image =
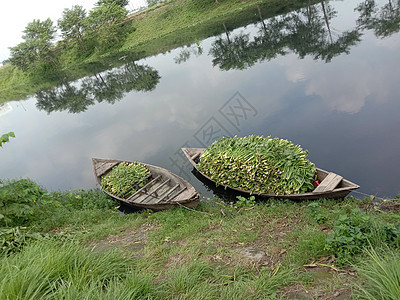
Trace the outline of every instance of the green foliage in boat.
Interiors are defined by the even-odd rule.
[[[148,183],[150,175],[150,172],[146,166],[140,163],[134,162],[135,163],[122,162],[116,166],[108,173],[102,177],[101,185],[102,189],[111,193],[115,195],[120,195],[128,193],[131,194],[135,193],[138,189],[142,187]]]
[[[304,151],[299,145],[295,145],[291,142],[283,139],[258,136],[251,135],[247,137],[225,137],[216,141],[211,145],[202,153],[198,167],[200,171],[207,175],[218,184],[235,188],[239,188],[259,194],[270,193],[286,195],[296,193],[305,193],[314,189],[312,182],[315,176],[316,169],[314,164],[308,160],[307,155],[308,151]]]

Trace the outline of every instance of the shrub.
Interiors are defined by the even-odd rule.
[[[0,228],[0,255],[8,255],[12,253],[18,252],[22,250],[24,246],[28,245],[32,241],[40,239],[44,236],[38,233],[33,233],[26,230],[26,228],[14,227],[16,228]]]
[[[35,183],[27,179],[22,179],[20,180],[3,183],[0,182],[0,226],[7,226],[11,227],[23,225],[32,217],[33,213],[32,207],[35,205],[44,193],[44,191]]]
[[[333,253],[337,258],[339,263],[345,263],[354,260],[353,256],[359,254],[368,246],[379,246],[383,245],[396,246],[400,246],[400,227],[393,224],[387,223],[382,224],[372,220],[372,218],[357,208],[351,210],[350,214],[342,215],[340,216],[335,225],[331,234],[327,237],[325,249]]]

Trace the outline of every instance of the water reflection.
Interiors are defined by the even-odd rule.
[[[395,1],[389,0],[387,4],[379,7],[375,0],[368,0],[359,4],[356,9],[360,14],[360,16],[357,21],[358,27],[361,29],[366,29],[373,30],[376,36],[383,38],[387,37],[400,30],[400,0]]]
[[[310,150],[310,158],[319,167],[333,171],[361,185],[360,191],[381,196],[396,196],[399,192],[400,161],[398,155],[400,148],[400,110],[398,77],[400,62],[397,58],[400,45],[400,34],[377,39],[372,29],[362,28],[358,21],[361,13],[355,9],[362,0],[352,2],[348,1],[337,1],[309,6],[278,17],[266,18],[266,10],[253,8],[251,20],[254,24],[232,30],[237,22],[221,20],[215,33],[219,35],[164,54],[137,61],[119,60],[120,56],[128,53],[119,54],[113,69],[106,71],[112,60],[105,60],[100,64],[92,64],[90,70],[82,73],[91,76],[76,82],[64,81],[59,87],[42,93],[40,99],[32,99],[24,102],[27,110],[18,107],[18,103],[11,103],[13,111],[0,117],[0,127],[16,133],[18,137],[1,150],[2,166],[0,173],[3,178],[30,177],[48,189],[95,188],[90,157],[103,157],[137,160],[164,167],[178,173],[169,158],[174,159],[179,167],[186,166],[178,157],[181,145],[188,141],[191,147],[199,147],[200,134],[204,137],[204,128],[216,128],[217,122],[232,135],[270,135],[288,139]],[[226,103],[237,90],[259,111],[254,118],[247,116],[237,128],[224,117]],[[191,169],[185,169],[192,184],[203,194],[211,193],[190,173]],[[352,47],[346,34],[354,31],[363,38]],[[219,52],[214,56],[209,54],[217,43]],[[387,4],[389,0],[383,0],[378,8]],[[38,100],[37,107],[43,106],[42,112],[34,108]],[[214,68],[212,59],[220,59]],[[345,53],[348,49],[350,55],[339,55],[334,53]],[[340,50],[331,50],[332,43],[336,46]],[[37,140],[38,131],[43,138]]]
[[[174,59],[175,63],[180,64],[187,61],[192,55],[192,54],[196,56],[197,57],[203,54],[203,49],[198,41],[196,43],[186,47],[183,47],[179,54]]]
[[[10,112],[12,109],[11,105],[8,103],[1,103],[0,106],[0,116],[4,115]]]
[[[279,55],[284,55],[290,53],[294,53],[303,58],[308,55],[314,58],[329,62],[335,57],[343,53],[349,53],[351,47],[356,45],[360,41],[361,33],[357,28],[342,32],[332,32],[330,24],[331,19],[337,15],[337,11],[332,8],[332,6],[321,1],[318,5],[311,5],[288,14],[284,16],[278,16],[265,20],[261,19],[258,32],[250,42],[249,34],[240,33],[232,37],[227,31],[226,38],[220,37],[215,40],[209,53],[213,58],[213,65],[218,66],[222,70],[238,69],[242,70],[252,66],[258,62],[275,58]]]
[[[56,111],[67,111],[71,113],[79,113],[84,111],[91,105],[105,101],[112,104],[124,97],[124,95],[132,91],[137,91],[146,92],[154,90],[159,82],[160,78],[157,70],[147,65],[140,65],[133,61],[121,67],[110,70],[103,73],[94,73],[94,76],[85,78],[79,84],[69,82],[63,79],[61,85],[51,89],[41,91],[36,93],[37,104],[36,105],[39,110],[43,110],[49,113]]]
[[[212,59],[213,66],[218,66],[220,70],[245,70],[260,62],[272,60],[285,55],[294,54],[301,59],[308,57],[328,63],[334,58],[342,54],[349,54],[351,48],[359,43],[364,30],[373,30],[378,37],[386,37],[400,30],[399,0],[395,2],[390,1],[384,5],[378,5],[375,0],[366,0],[357,5],[355,9],[359,14],[355,27],[342,31],[333,28],[330,22],[338,16],[338,12],[328,1],[321,1],[314,5],[309,4],[304,7],[286,14],[275,16],[265,19],[263,15],[263,9],[257,4],[256,23],[256,32],[245,32],[234,33],[234,29],[229,30],[225,22],[220,25],[225,33],[215,38],[208,52]],[[49,113],[56,111],[67,111],[71,113],[77,113],[85,111],[89,106],[102,102],[114,103],[124,97],[129,91],[139,91],[146,92],[154,90],[161,78],[156,70],[148,65],[138,65],[134,61],[108,71],[97,71],[95,66],[93,71],[93,76],[82,79],[79,83],[73,84],[60,75],[62,79],[57,87],[36,93],[38,108]],[[190,45],[182,47],[179,53],[173,58],[176,64],[184,63],[192,57],[198,57],[202,55],[204,50],[199,41]]]

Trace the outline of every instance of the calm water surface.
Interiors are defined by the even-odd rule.
[[[186,178],[204,195],[212,195],[194,175],[179,149],[183,146],[201,147],[224,135],[262,135],[288,139],[310,151],[309,157],[318,167],[338,173],[362,186],[358,191],[380,197],[393,197],[400,193],[400,87],[399,82],[400,58],[400,42],[398,1],[377,1],[375,10],[369,11],[364,1],[335,1],[317,4],[289,14],[235,29],[192,45],[134,62],[64,86],[55,90],[39,93],[25,101],[12,102],[0,108],[0,133],[14,131],[17,137],[0,149],[1,163],[0,178],[29,178],[50,190],[83,189],[96,187],[91,164],[91,157],[136,160],[165,167]]]

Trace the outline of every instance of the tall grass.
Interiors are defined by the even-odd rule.
[[[383,252],[371,248],[366,250],[367,258],[356,268],[362,279],[366,281],[364,285],[358,285],[359,290],[357,294],[361,299],[392,300],[400,299],[400,254],[399,250],[386,250]]]
[[[41,242],[33,244],[25,248],[22,252],[9,257],[0,258],[0,299],[105,299],[119,299],[111,295],[135,295],[135,299],[145,297],[153,287],[151,281],[147,276],[139,277],[132,270],[132,264],[128,259],[124,259],[121,254],[115,251],[99,253],[92,252],[88,249],[72,243]],[[120,299],[134,299],[121,297]]]
[[[280,267],[276,267],[272,271],[268,268],[262,268],[258,270],[247,267],[239,267],[237,266],[229,268],[225,266],[217,265],[212,266],[208,264],[200,262],[194,262],[170,271],[167,275],[168,279],[163,284],[161,289],[164,293],[158,295],[162,298],[169,299],[221,299],[225,300],[238,299],[268,299],[273,298],[280,288],[294,282],[298,279],[298,275],[293,269]]]

